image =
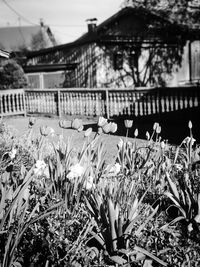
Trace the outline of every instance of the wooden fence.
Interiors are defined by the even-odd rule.
[[[15,89],[13,90],[1,90],[0,93],[0,116],[17,115],[26,115],[25,100],[25,94],[24,89]]]
[[[197,86],[189,87],[158,88],[148,89],[138,89],[134,90],[122,89],[118,90],[114,89],[58,89],[32,90],[28,89],[24,90],[9,90],[0,92],[0,115],[29,114],[45,114],[62,116],[67,115],[96,116],[105,116],[109,118],[116,116],[142,116],[165,113],[175,111],[199,107],[200,103],[200,87]]]

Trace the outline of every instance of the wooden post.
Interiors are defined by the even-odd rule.
[[[188,50],[189,62],[189,81],[191,84],[192,80],[192,53],[191,49],[192,45],[191,46],[191,41],[189,41],[188,48],[189,52]]]
[[[26,111],[26,101],[25,96],[25,92],[24,89],[22,95],[23,93],[23,98],[24,112],[24,113],[25,118],[27,114]]]
[[[57,100],[58,100],[57,104],[57,108],[59,119],[61,116],[61,109],[60,96],[60,91],[58,88],[57,95]]]
[[[107,88],[105,91],[106,99],[105,98],[106,109],[106,114],[108,120],[110,116],[109,111],[109,92]]]

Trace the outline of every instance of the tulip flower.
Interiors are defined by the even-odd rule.
[[[161,126],[159,124],[156,129],[156,133],[159,134],[161,133]]]
[[[65,120],[60,120],[59,122],[59,126],[64,129],[68,128],[68,122]]]
[[[147,130],[146,135],[147,140],[151,139],[150,138],[150,135],[148,131]]]
[[[106,123],[102,128],[102,129],[104,133],[108,134],[110,131],[111,126],[110,123]]]
[[[133,125],[133,120],[124,120],[124,124],[127,129],[131,128]]]
[[[134,136],[137,137],[138,135],[138,129],[136,128],[134,132]]]
[[[35,124],[36,120],[34,117],[30,117],[29,120],[29,128],[33,128],[31,127]]]
[[[101,115],[98,120],[97,126],[98,125],[100,127],[102,127],[106,124],[108,123],[106,118],[102,117]]]
[[[102,127],[98,127],[98,133],[99,135],[103,133],[103,131]]]
[[[84,136],[87,137],[89,137],[90,136],[92,132],[92,128],[90,128],[92,127],[88,128],[85,132]]]
[[[190,121],[189,120],[188,125],[189,129],[192,129],[192,122]]]
[[[46,136],[48,136],[55,133],[54,129],[50,127],[46,126],[42,126],[41,125],[40,130],[41,135]]]
[[[79,130],[77,131],[82,131],[83,129],[83,124],[81,119],[76,118],[72,121],[71,125],[72,129]]]
[[[117,130],[117,124],[113,122],[111,123],[110,124],[110,131],[111,133],[115,133]]]
[[[159,127],[159,123],[155,122],[153,126],[153,130],[156,131],[157,127]]]

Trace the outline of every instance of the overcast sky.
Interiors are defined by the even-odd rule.
[[[43,19],[45,24],[49,25],[55,35],[60,41],[60,43],[65,43],[73,41],[81,35],[87,31],[87,25],[85,20],[89,18],[97,18],[99,23],[100,23],[114,14],[120,10],[120,6],[123,0],[0,0],[0,27],[15,26],[32,25],[39,24],[40,19]]]

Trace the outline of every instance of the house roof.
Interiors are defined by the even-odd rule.
[[[1,49],[0,50],[0,58],[9,58],[10,55],[9,52],[5,51]]]
[[[171,21],[164,17],[154,12],[150,11],[140,8],[127,7],[122,9],[97,26],[94,33],[88,32],[84,34],[73,42],[57,46],[39,50],[40,51],[31,51],[26,54],[28,58],[30,58],[38,55],[46,54],[50,52],[62,50],[69,51],[73,48],[79,47],[81,45],[88,43],[94,42],[98,42],[101,38],[106,30],[107,29],[128,15],[132,15],[144,20],[148,23],[148,33],[152,32],[154,34],[157,30],[161,35],[166,36],[167,30],[173,34],[167,34],[173,38],[174,33],[178,34],[183,33],[188,34],[188,31],[190,36],[196,36],[197,31],[193,30],[188,30],[187,28],[183,27],[172,21]],[[152,21],[156,21],[160,23],[161,27],[157,26],[151,24]],[[200,36],[199,30],[198,32],[198,36]],[[165,31],[162,29],[165,28]]]
[[[48,46],[52,46],[57,44],[54,37],[49,27],[47,26],[43,26],[38,25],[34,26],[30,26],[6,27],[1,27],[0,30],[0,48],[5,49],[10,52],[11,51],[17,51],[21,48],[25,47],[29,49],[31,44],[32,38],[35,35],[42,31],[46,40],[47,40]]]

